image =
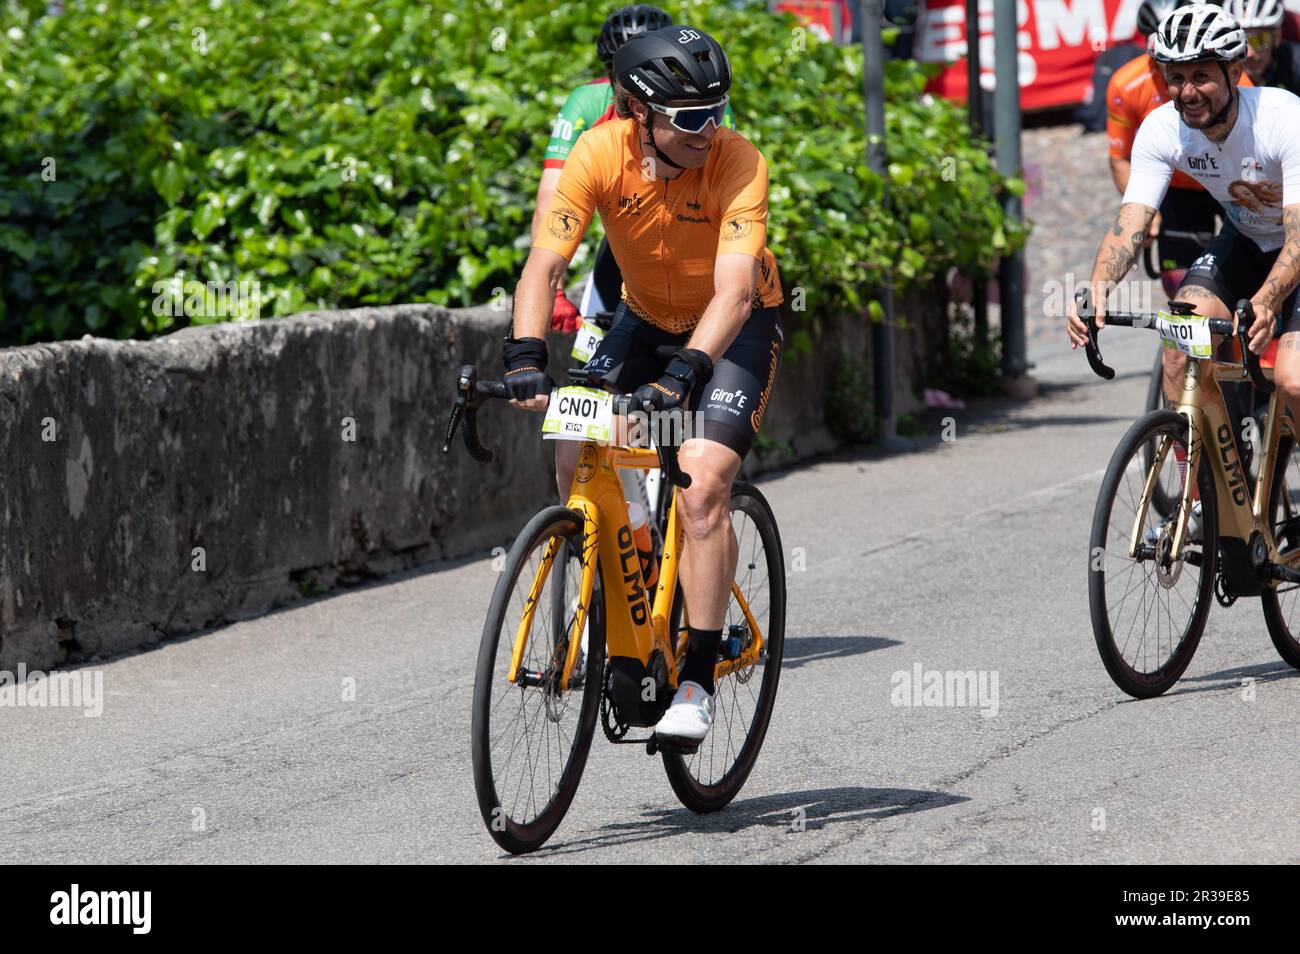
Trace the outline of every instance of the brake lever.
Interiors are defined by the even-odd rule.
[[[1266,394],[1272,393],[1275,385],[1264,377],[1258,356],[1249,349],[1249,329],[1254,323],[1255,316],[1252,301],[1243,298],[1238,302],[1236,310],[1237,326],[1237,335],[1243,358],[1243,376],[1249,376],[1255,388]]]
[[[656,447],[661,467],[671,484],[684,489],[690,487],[692,483],[692,477],[680,469],[677,458],[677,446],[657,442]],[[625,415],[631,411],[636,410],[649,414],[643,409],[635,406],[631,395],[620,395],[615,400],[615,412],[621,415]]]
[[[483,400],[484,393],[477,379],[477,371],[474,365],[468,364],[459,369],[457,380],[457,396],[453,406],[442,450],[445,455],[449,452],[456,428],[463,422],[462,436],[467,450],[472,458],[482,463],[490,463],[494,458],[494,453],[482,444],[478,434],[477,421],[477,411]]]
[[[1075,291],[1076,314],[1087,323],[1088,341],[1085,347],[1086,356],[1093,371],[1100,377],[1110,381],[1115,375],[1114,370],[1106,365],[1102,358],[1098,341],[1099,330],[1095,322],[1095,312],[1091,300],[1091,290],[1087,285]]]

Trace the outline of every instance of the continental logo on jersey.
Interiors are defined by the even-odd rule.
[[[577,213],[566,207],[560,207],[549,211],[547,224],[548,230],[552,236],[559,240],[566,241],[577,237],[580,218]]]
[[[725,221],[721,231],[721,239],[725,241],[733,241],[742,239],[751,234],[753,227],[753,220],[743,217],[735,217]]]

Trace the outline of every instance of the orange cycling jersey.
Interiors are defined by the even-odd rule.
[[[1109,156],[1129,160],[1139,126],[1148,113],[1170,99],[1166,83],[1158,65],[1145,53],[1116,69],[1109,82],[1107,89],[1107,131],[1109,139]],[[1200,190],[1201,186],[1188,174],[1175,170],[1169,187]],[[1244,70],[1238,85],[1244,87],[1253,85]]]
[[[623,298],[632,312],[664,331],[678,335],[693,330],[714,294],[714,262],[720,254],[743,253],[759,259],[759,278],[754,307],[772,307],[783,301],[776,261],[766,244],[768,170],[761,152],[741,135],[727,128],[717,129],[704,167],[685,170],[673,181],[647,175],[635,120],[608,121],[584,133],[573,146],[534,244],[571,260],[595,211],[599,210],[608,241],[624,277]]]

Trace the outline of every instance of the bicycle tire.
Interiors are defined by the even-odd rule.
[[[1182,561],[1180,572],[1195,568],[1200,574],[1195,591],[1196,600],[1187,622],[1166,661],[1152,670],[1139,670],[1124,657],[1137,617],[1123,636],[1123,645],[1117,644],[1117,635],[1111,622],[1106,589],[1107,572],[1105,556],[1113,510],[1131,463],[1146,442],[1167,435],[1186,440],[1187,420],[1173,411],[1161,410],[1147,414],[1132,425],[1115,450],[1099,490],[1089,544],[1089,605],[1095,640],[1101,659],[1114,684],[1134,698],[1150,698],[1164,693],[1178,680],[1193,657],[1205,627],[1212,599],[1218,541],[1217,501],[1209,460],[1203,455],[1197,476],[1202,506],[1201,566]],[[1120,542],[1127,548],[1127,521],[1123,521],[1117,533]],[[1141,599],[1146,618],[1150,619],[1145,593]],[[1127,590],[1116,612],[1121,611],[1132,589]],[[1147,464],[1138,471],[1143,480],[1150,471]],[[1152,597],[1152,606],[1158,606],[1158,590]],[[1145,646],[1145,626],[1138,646]],[[1160,638],[1157,619],[1157,653]],[[1100,547],[1102,560],[1097,559]]]
[[[507,812],[498,793],[498,779],[494,773],[493,698],[499,681],[505,692],[521,692],[519,711],[526,713],[524,692],[538,697],[542,718],[552,723],[549,707],[563,697],[541,687],[520,687],[496,678],[500,644],[515,590],[515,582],[528,564],[528,557],[554,536],[581,542],[584,526],[580,514],[563,506],[552,506],[536,514],[519,534],[511,548],[491,600],[482,635],[475,679],[471,729],[473,773],[479,809],[491,837],[504,849],[514,855],[534,851],[543,846],[558,827],[573,801],[591,747],[602,690],[605,651],[604,608],[599,566],[588,615],[586,672],[574,733],[553,791],[534,817],[520,821]],[[546,586],[563,585],[565,573],[562,569],[547,581]],[[508,630],[505,660],[509,660],[514,634],[514,627]],[[529,736],[525,750],[531,757],[534,740]],[[553,605],[544,591],[538,601]],[[517,738],[509,753],[512,760],[518,745]],[[553,646],[547,656],[556,655]]]
[[[750,667],[745,682],[739,683],[740,673],[725,675],[717,687],[714,725],[696,752],[690,755],[663,749],[664,767],[672,788],[684,806],[697,813],[706,813],[722,809],[737,795],[752,772],[769,726],[777,692],[784,647],[786,593],[783,551],[775,519],[765,498],[751,483],[737,482],[732,486],[731,507],[733,513],[740,509],[752,521],[763,550],[763,568],[768,586],[767,622],[760,688],[743,742],[737,749],[735,758],[716,782],[705,782],[697,777],[691,765],[701,765],[706,757],[713,766],[720,733],[727,732],[730,740],[731,723],[724,709],[735,715],[736,685],[749,685],[758,666]],[[738,577],[744,567],[751,573],[759,567],[742,552],[745,544],[742,540],[737,569]],[[753,612],[758,615],[752,594],[745,594]]]
[[[1263,613],[1271,639],[1281,658],[1290,666],[1300,669],[1300,639],[1291,625],[1294,603],[1290,611],[1284,610],[1277,583],[1266,587],[1261,596]],[[1279,442],[1278,453],[1270,489],[1268,512],[1275,532],[1279,526],[1278,510],[1281,504],[1279,493],[1287,483],[1287,469],[1295,449],[1295,441],[1290,437],[1284,435]],[[1283,541],[1279,540],[1277,545],[1285,552]],[[1295,585],[1291,584],[1288,591],[1295,590]]]

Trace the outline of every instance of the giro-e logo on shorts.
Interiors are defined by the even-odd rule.
[[[573,239],[577,236],[580,218],[576,212],[566,207],[552,209],[548,216],[548,230],[553,237],[565,241]]]

